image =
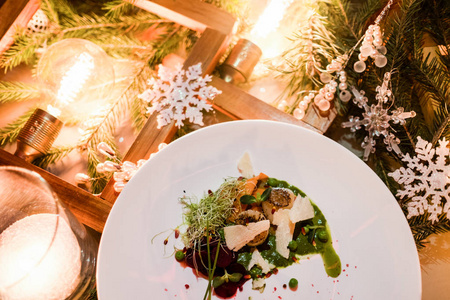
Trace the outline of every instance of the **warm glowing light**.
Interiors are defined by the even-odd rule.
[[[62,104],[67,105],[75,100],[75,99],[94,69],[94,60],[92,56],[84,52],[79,55],[74,65],[66,72],[61,81],[60,87],[57,93],[57,98]]]
[[[48,47],[39,60],[36,72],[36,76],[41,83],[45,98],[48,99],[52,107],[47,107],[52,110],[51,114],[57,116],[60,109],[60,116],[62,120],[72,116],[81,121],[87,119],[91,116],[99,109],[103,107],[110,102],[115,82],[114,67],[114,62],[101,47],[92,42],[81,39],[68,38],[55,43]]]
[[[24,218],[16,222],[0,234],[0,299],[64,299],[69,296],[79,283],[79,275],[81,267],[80,247],[76,237],[67,222],[57,215],[49,214],[36,214]]]
[[[277,34],[278,36],[277,30],[286,13],[287,8],[292,4],[293,0],[272,0],[266,7],[265,9],[258,19],[250,34],[250,39],[261,48],[263,58],[272,58],[278,56],[282,50],[280,43],[273,39],[278,39]]]
[[[61,110],[56,107],[55,107],[50,104],[47,107],[47,112],[57,118],[61,115]]]
[[[255,35],[259,37],[267,37],[268,34],[275,31],[278,27],[285,14],[286,9],[290,6],[293,0],[272,0],[266,8],[251,31],[251,36]]]

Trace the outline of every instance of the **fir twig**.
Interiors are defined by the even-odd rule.
[[[35,84],[29,84],[21,82],[12,82],[0,81],[0,103],[17,102],[22,101],[40,97],[40,88]]]
[[[146,86],[147,79],[151,76],[151,72],[149,68],[144,65],[137,75],[134,80],[130,86],[124,94],[124,95],[128,100],[130,104],[130,115],[132,123],[136,133],[141,131],[147,120],[146,112],[147,104],[143,100],[139,98],[137,93],[134,91],[141,91],[145,90]]]
[[[13,122],[9,124],[5,127],[1,129],[0,130],[0,146],[3,146],[8,143],[12,143],[16,141],[18,135],[19,135],[20,131],[25,125],[28,120],[33,113],[35,109],[33,108],[22,115],[17,119]]]
[[[0,55],[0,68],[4,69],[5,73],[22,63],[28,64],[32,62],[35,57],[36,51],[39,47],[43,44],[47,37],[47,35],[42,33],[37,33],[32,36],[26,35],[24,31],[18,30],[15,37],[13,45],[6,51]]]
[[[106,16],[114,17],[116,18],[121,16],[130,14],[133,11],[137,9],[134,5],[135,1],[113,0],[108,2],[103,5],[103,9],[107,11]]]
[[[51,164],[53,164],[59,161],[71,152],[77,147],[75,146],[62,146],[58,147],[54,147],[49,150],[44,156],[40,157],[33,161],[33,164],[45,169]]]
[[[110,177],[109,173],[108,175],[102,174],[97,172],[96,166],[100,163],[100,160],[95,148],[91,146],[86,149],[88,164],[88,171],[87,169],[88,176],[92,178],[91,183],[91,192],[95,194],[99,193],[103,190],[107,183],[110,178]]]

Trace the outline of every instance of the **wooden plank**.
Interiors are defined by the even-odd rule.
[[[41,175],[49,184],[58,197],[75,216],[80,222],[93,229],[99,232],[102,232],[107,218],[112,207],[112,204],[82,189],[70,184],[56,176],[21,159],[10,153],[0,149],[0,165],[14,166],[23,168],[34,171]]]
[[[190,66],[194,65],[198,63],[202,63],[202,69],[203,75],[210,74],[212,73],[215,67],[224,53],[230,41],[229,35],[222,33],[216,29],[207,28],[203,33],[192,49],[190,54],[187,58],[184,63],[184,69],[186,69]]]
[[[7,50],[12,44],[14,40],[13,38],[15,33],[16,27],[20,26],[25,28],[30,20],[33,16],[40,6],[40,0],[6,0],[0,8],[0,54]]]
[[[319,110],[313,103],[308,109],[305,116],[302,120],[317,129],[322,134],[326,132],[333,122],[337,115],[337,111],[335,107],[333,105],[328,112],[322,113]]]
[[[138,7],[158,15],[161,17],[171,20],[183,26],[196,31],[202,32],[209,28],[216,30],[227,35],[233,32],[236,21],[232,15],[225,11],[220,9],[213,5],[197,0],[191,0],[187,1],[183,0],[154,0],[150,1],[146,0],[126,0]]]
[[[211,85],[222,91],[222,94],[216,96],[213,102],[214,106],[217,106],[233,115],[239,119],[260,119],[280,121],[301,126],[312,130],[321,133],[318,129],[300,120],[298,120],[291,115],[284,112],[243,91],[237,86],[230,84],[219,78],[214,76]]]

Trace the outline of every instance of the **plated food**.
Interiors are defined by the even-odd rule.
[[[338,277],[341,272],[341,261],[333,247],[330,231],[325,217],[317,206],[298,188],[285,181],[270,177],[264,173],[254,174],[250,156],[247,151],[237,163],[241,176],[226,178],[216,191],[209,190],[200,200],[185,195],[179,200],[183,206],[184,230],[180,233],[185,247],[176,251],[175,258],[195,270],[194,274],[204,277],[209,281],[205,298],[209,298],[213,292],[218,296],[224,298],[232,297],[247,281],[251,280],[253,289],[263,292],[268,278],[277,273],[279,268],[285,268],[304,259],[308,259],[313,255],[321,255],[325,271],[323,276]],[[291,288],[295,288],[295,277],[290,284]]]
[[[371,169],[345,148],[323,136],[301,127],[283,123],[260,120],[231,121],[209,126],[182,137],[171,143],[146,163],[121,192],[110,213],[100,243],[97,270],[97,284],[98,296],[100,300],[153,299],[203,299],[209,280],[204,276],[200,279],[196,270],[174,260],[174,247],[183,250],[182,235],[175,239],[173,232],[183,221],[183,207],[178,200],[182,196],[198,196],[195,203],[210,189],[214,191],[230,176],[248,178],[236,170],[236,163],[245,151],[249,152],[257,172],[251,173],[257,176],[260,172],[297,186],[316,204],[325,217],[330,228],[333,247],[338,254],[342,265],[341,273],[338,278],[329,277],[326,273],[321,255],[317,254],[274,272],[271,277],[265,279],[266,286],[263,293],[252,289],[252,280],[248,279],[233,299],[249,300],[296,299],[363,299],[367,300],[390,299],[421,299],[420,265],[413,237],[404,215],[392,194]],[[288,287],[291,279],[294,287],[296,279],[298,287],[295,292]],[[162,243],[171,234],[166,246]],[[221,298],[213,294],[212,299]]]

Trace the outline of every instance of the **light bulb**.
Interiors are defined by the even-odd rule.
[[[109,101],[109,97],[113,89],[115,80],[114,69],[112,60],[101,47],[92,42],[83,39],[69,38],[58,42],[50,46],[44,53],[38,62],[37,71],[37,77],[43,86],[44,94],[50,99],[51,103],[47,109],[52,114],[58,117],[59,111],[64,116],[74,116],[78,119],[83,119],[87,118],[94,112],[99,111],[106,106]]]

